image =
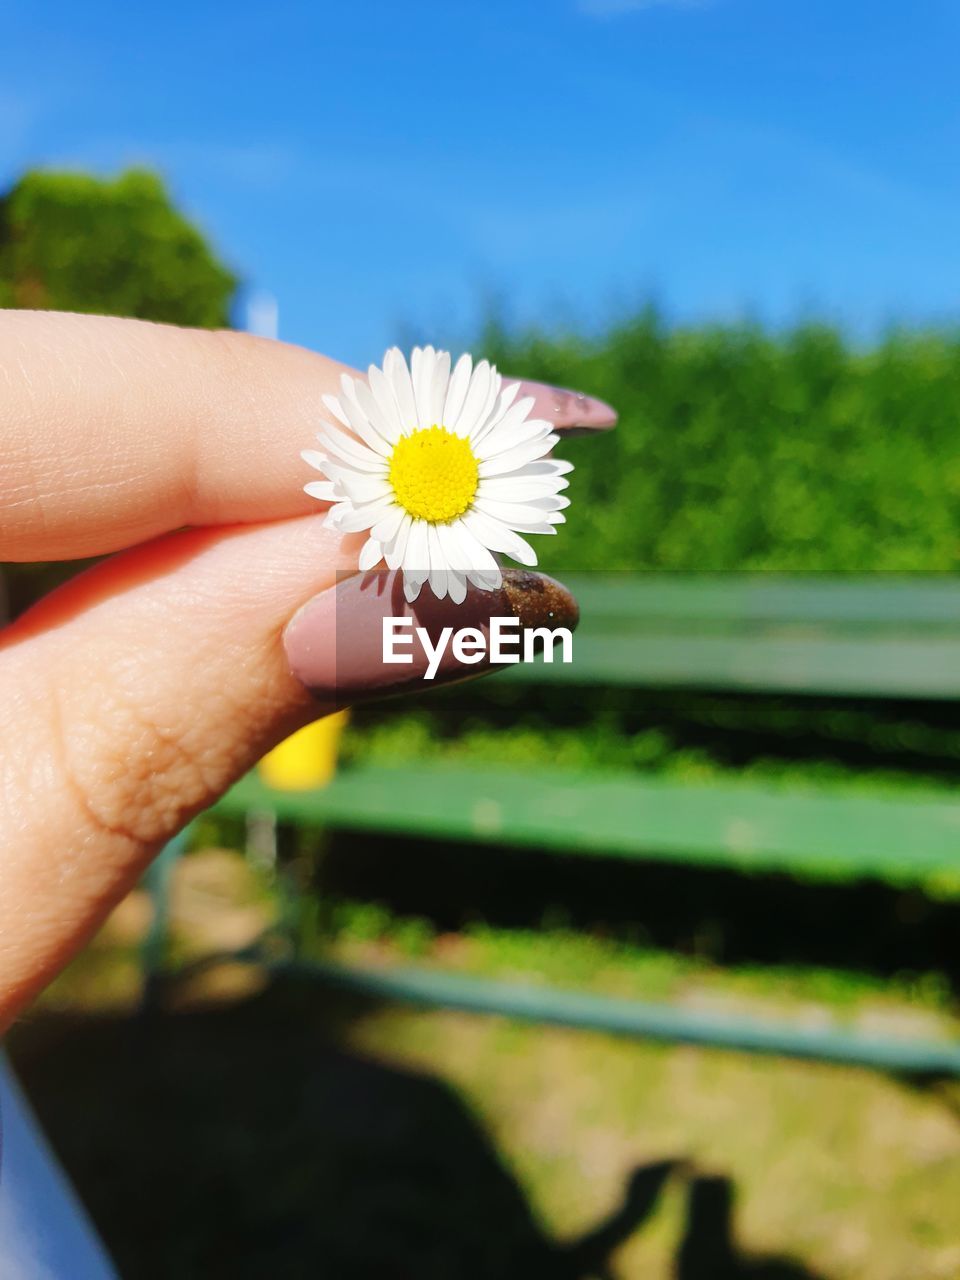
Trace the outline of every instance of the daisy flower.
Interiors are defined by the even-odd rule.
[[[547,421],[528,417],[535,403],[533,397],[518,398],[519,384],[504,385],[496,367],[463,354],[451,371],[451,354],[428,347],[413,350],[409,366],[397,347],[385,353],[382,369],[371,364],[366,380],[342,376],[340,395],[322,397],[330,416],[318,434],[320,449],[305,451],[301,456],[326,478],[306,484],[306,493],[331,504],[326,523],[343,533],[368,532],[359,556],[359,569],[366,572],[384,562],[390,570],[402,570],[406,600],[414,601],[426,581],[436,596],[462,603],[469,584],[486,591],[501,586],[501,570],[493,553],[504,554],[526,566],[537,565],[537,554],[521,534],[554,534],[569,500],[561,494],[573,465],[547,457],[558,438]]]

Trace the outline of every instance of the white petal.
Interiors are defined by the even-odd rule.
[[[535,477],[566,476],[575,469],[574,464],[564,460],[549,458],[531,462],[516,470],[513,474],[518,477],[525,476]],[[564,481],[564,486],[568,485],[569,481]]]
[[[464,571],[470,567],[468,559],[466,559],[456,532],[456,522],[454,523],[435,526],[436,535],[441,547],[444,561],[448,569],[456,571]]]
[[[494,551],[500,552],[529,567],[535,566],[537,562],[536,552],[527,542],[501,521],[492,518],[477,510],[473,510],[462,516],[462,522],[480,542]]]
[[[538,509],[546,512],[562,510],[570,505],[570,499],[564,495],[550,494],[546,494],[527,501],[523,505]]]
[[[311,466],[319,471],[325,471],[326,455],[317,450],[305,450],[301,452],[301,458]]]
[[[482,408],[486,402],[490,384],[491,370],[488,361],[481,361],[474,369],[463,407],[455,424],[447,424],[448,428],[460,437],[469,437],[473,429],[477,424]]]
[[[337,397],[325,393],[321,398],[324,405],[334,418],[344,426],[349,426],[348,419]]]
[[[430,425],[443,425],[443,413],[450,374],[450,364],[451,358],[449,352],[439,351],[436,356],[431,395]]]
[[[439,601],[446,597],[448,590],[450,575],[450,571],[445,568],[431,571],[429,578],[430,587],[434,595]]]
[[[390,456],[391,446],[386,439],[369,420],[357,397],[353,379],[344,373],[341,378],[342,393],[341,402],[351,429],[370,449],[384,457]]]
[[[393,416],[384,413],[366,381],[357,378],[353,390],[357,403],[379,438],[386,444],[386,452],[388,457],[400,434],[395,405],[393,407]]]
[[[478,470],[481,478],[506,474],[531,461],[538,459],[557,443],[558,438],[554,433],[523,444],[480,463]]]
[[[439,406],[435,404],[434,391],[439,364],[442,368],[442,357],[444,353],[437,351],[430,345],[422,350],[419,374],[419,380],[414,383],[421,426],[439,425],[438,409],[442,406],[442,399]],[[446,381],[444,381],[444,393],[446,389]]]
[[[340,482],[346,490],[351,500],[356,504],[386,499],[393,501],[393,492],[389,484],[384,478],[354,473],[350,475],[345,474],[341,477]]]
[[[456,604],[462,604],[466,597],[467,587],[467,578],[465,573],[461,573],[455,570],[448,571],[448,591],[451,601]]]
[[[497,564],[487,546],[472,533],[462,520],[457,520],[451,527],[451,531],[455,536],[459,544],[459,553],[457,566],[470,570],[493,570],[497,568]]]
[[[486,394],[485,398],[478,409],[473,423],[467,433],[471,439],[485,434],[486,428],[491,419],[500,391],[502,380],[495,367],[491,366]]]
[[[382,370],[374,365],[370,365],[368,372],[369,389],[379,411],[378,427],[389,441],[394,445],[402,433],[402,423],[392,385]]]
[[[403,519],[396,534],[385,550],[385,557],[388,567],[392,570],[400,569],[403,564],[409,533],[413,523],[409,513],[403,512]]]
[[[443,562],[447,568],[463,568],[462,557],[460,553],[460,545],[453,533],[453,525],[434,525],[433,528],[436,539],[440,545],[440,550],[443,554]]]
[[[551,513],[544,512],[535,506],[509,502],[501,502],[486,498],[477,497],[474,501],[476,509],[493,518],[501,521],[514,530],[522,531],[535,531],[525,526],[544,524]]]
[[[471,435],[471,441],[475,444],[486,436],[503,421],[519,390],[519,383],[514,383],[502,388],[491,411],[483,422],[478,423]]]
[[[433,425],[432,415],[432,396],[433,378],[436,360],[436,354],[432,345],[425,348],[414,348],[411,359],[411,375],[419,424],[421,428],[427,428]]]
[[[511,525],[514,532],[530,535],[555,535],[557,531],[553,524],[546,520],[535,520],[531,521],[516,521]]]
[[[508,427],[498,426],[479,442],[472,442],[476,456],[482,460],[488,460],[521,445],[545,438],[551,434],[550,425],[544,421],[533,419],[520,424]]]
[[[377,525],[372,531],[372,535],[386,545],[392,542],[400,527],[406,514],[405,510],[398,505],[394,505],[388,513]]]
[[[386,460],[379,454],[357,439],[331,424],[326,424],[322,432],[318,434],[318,439],[327,452],[334,453],[344,461],[356,468],[368,471],[384,471],[387,467]]]
[[[475,430],[482,428],[492,421],[500,395],[502,384],[502,379],[495,366],[491,366],[490,383],[486,400],[479,415]]]
[[[339,451],[339,446],[328,443],[329,459],[324,468],[325,474],[330,478],[346,474],[360,474],[387,478],[389,468],[382,459],[371,451],[363,459]]]
[[[539,508],[543,510],[560,510],[570,505],[570,499],[554,492],[550,482],[534,480],[519,479],[509,476],[489,479],[481,481],[476,496],[502,502],[514,502]]]
[[[416,599],[421,587],[429,578],[429,569],[420,570],[408,570],[404,569],[403,573],[404,587],[404,592],[407,599]]]
[[[566,487],[568,482],[561,478],[551,479],[534,477],[528,478],[512,474],[504,477],[494,477],[482,480],[477,491],[479,495],[502,501],[527,501],[547,496],[553,496],[561,488]]]
[[[341,518],[349,512],[353,512],[353,507],[351,503],[347,502],[340,502],[331,507],[326,514],[323,526],[339,529]]]
[[[425,572],[430,569],[427,534],[427,523],[420,519],[413,519],[405,551],[403,566],[405,575],[411,573]]]
[[[452,430],[452,424],[456,423],[462,408],[470,382],[472,367],[472,357],[465,352],[458,360],[449,382],[443,410],[443,425]]]
[[[354,473],[354,469],[345,466],[332,460],[328,460],[324,465],[323,471],[327,479],[335,483],[339,483],[340,476],[346,472]],[[345,491],[337,496],[343,497],[347,496]]]
[[[471,571],[468,575],[468,580],[481,590],[490,591],[498,589],[502,584],[502,574],[499,566],[494,570],[485,570]]]
[[[328,481],[317,481],[310,482],[304,486],[304,491],[311,496],[318,499],[331,502],[336,501],[338,495],[334,491],[334,486],[332,482]]]
[[[465,536],[459,529],[459,521],[456,521],[437,527],[437,533],[443,547],[444,555],[447,565],[461,572],[467,571],[472,567],[471,556],[467,548],[469,544],[464,540]]]
[[[501,411],[505,412],[513,403],[521,388],[521,382],[502,383],[502,387],[498,407],[498,412]]]
[[[534,397],[525,397],[509,407],[501,418],[490,421],[486,424],[478,427],[471,440],[475,445],[485,438],[489,431],[511,431],[525,422],[530,411],[535,405]]]
[[[449,566],[446,554],[439,535],[437,526],[433,524],[427,524],[427,541],[429,557],[430,572],[446,570]]]
[[[394,347],[385,354],[383,368],[391,384],[397,405],[403,433],[408,435],[418,427],[417,409],[410,374],[405,360],[399,349]]]
[[[358,566],[361,572],[366,572],[374,568],[382,559],[382,545],[379,540],[370,537],[361,549],[358,560]]]
[[[360,532],[371,528],[379,521],[389,508],[391,501],[374,502],[350,509],[338,516],[336,527],[344,532]]]

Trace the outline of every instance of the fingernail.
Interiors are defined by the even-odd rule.
[[[537,382],[521,381],[518,396],[534,396],[535,404],[529,416],[545,419],[557,428],[566,432],[587,432],[612,429],[618,421],[618,414],[611,406],[596,398],[577,392]]]
[[[319,700],[339,706],[417,691],[485,674],[500,664],[492,664],[487,653],[491,618],[518,618],[520,635],[531,627],[575,629],[580,615],[576,601],[565,587],[545,575],[525,570],[504,570],[502,587],[492,592],[470,588],[463,604],[437,599],[426,584],[413,604],[404,600],[402,574],[385,570],[349,576],[304,605],[289,623],[282,638],[291,671]],[[474,628],[484,634],[484,658],[472,665],[458,660],[449,641],[436,662],[434,678],[426,680],[429,662],[424,646],[415,640],[398,645],[396,651],[411,656],[411,663],[391,663],[384,660],[384,618],[411,618],[413,628],[423,628],[435,650],[445,629]],[[412,638],[410,626],[397,633]]]

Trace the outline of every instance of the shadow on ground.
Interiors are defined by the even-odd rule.
[[[687,1189],[686,1223],[676,1262],[676,1280],[819,1280],[789,1260],[743,1257],[732,1242],[733,1188],[728,1179],[698,1176],[676,1160],[638,1167],[604,1220],[573,1243],[549,1239],[477,1118],[443,1082],[337,1047],[337,1020],[355,1017],[356,1007],[325,1003],[321,1026],[314,995],[280,982],[261,995],[229,1008],[125,1018],[74,1019],[45,1014],[20,1029],[11,1048],[39,1116],[127,1280],[166,1280],[324,1277],[339,1280],[610,1280],[618,1274],[610,1257],[650,1219],[668,1178],[683,1178]]]

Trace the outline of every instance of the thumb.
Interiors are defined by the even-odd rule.
[[[63,965],[140,875],[149,857],[189,819],[208,805],[281,738],[346,699],[423,688],[421,664],[384,669],[378,641],[383,614],[404,612],[401,593],[355,574],[356,547],[313,515],[276,523],[176,533],[106,561],[49,597],[4,634],[0,657],[0,829],[0,1028]],[[492,616],[514,614],[526,625],[575,621],[575,605],[562,588],[538,574],[507,574],[503,591],[472,594],[463,606],[430,600],[428,630],[482,624]],[[486,664],[463,666],[447,661],[434,683],[480,673]]]

